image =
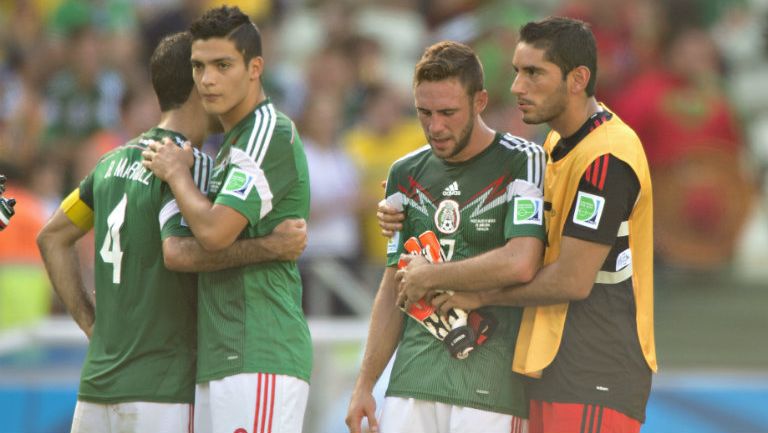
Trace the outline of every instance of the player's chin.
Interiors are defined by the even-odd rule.
[[[542,123],[542,121],[541,116],[539,116],[534,113],[524,113],[522,117],[523,122],[527,124],[538,124]]]
[[[203,107],[207,114],[214,116],[218,116],[224,113],[226,110],[222,109],[221,105],[220,104],[209,102],[208,103],[204,102],[203,103]]]

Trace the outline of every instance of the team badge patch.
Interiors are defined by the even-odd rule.
[[[525,197],[515,197],[513,210],[514,216],[514,225],[526,224],[543,225],[543,200],[539,198]]]
[[[254,184],[255,177],[240,169],[234,167],[230,172],[225,182],[221,193],[231,195],[239,198],[245,200]]]
[[[442,233],[447,234],[451,234],[457,231],[460,223],[460,208],[458,202],[451,200],[444,200],[439,205],[434,218],[437,229]]]
[[[400,232],[398,231],[394,233],[394,234],[389,240],[387,244],[387,254],[393,254],[397,252],[400,238]]]
[[[573,216],[573,222],[576,224],[593,229],[597,229],[605,206],[605,198],[591,194],[579,191],[577,195],[577,199]]]

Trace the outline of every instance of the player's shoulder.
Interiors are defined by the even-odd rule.
[[[546,159],[546,153],[543,147],[535,142],[506,132],[500,134],[495,144],[498,152],[502,154],[506,158]]]
[[[533,141],[532,141],[508,132],[500,132],[498,139],[498,145],[503,148],[513,152],[538,151],[543,151],[543,147]]]
[[[431,148],[429,144],[426,144],[408,153],[394,161],[391,167],[391,172],[402,171],[422,163],[430,157],[431,153]]]

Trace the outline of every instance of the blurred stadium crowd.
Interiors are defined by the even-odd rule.
[[[632,126],[642,138],[653,171],[656,202],[657,256],[662,270],[719,272],[731,266],[743,245],[744,232],[755,215],[764,215],[768,182],[768,42],[768,2],[759,0],[496,0],[270,0],[0,0],[0,172],[8,176],[8,196],[17,199],[16,217],[0,237],[0,330],[63,311],[52,293],[33,239],[58,204],[104,153],[154,125],[160,115],[148,78],[148,56],[162,36],[185,28],[207,8],[224,3],[238,5],[258,23],[263,35],[266,66],[265,89],[279,108],[298,121],[310,165],[312,200],[308,247],[301,262],[308,315],[364,314],[368,309],[384,262],[385,244],[375,223],[375,204],[383,195],[382,183],[393,160],[426,143],[412,106],[411,72],[423,48],[436,40],[451,39],[472,44],[483,60],[491,101],[484,117],[490,125],[542,143],[547,130],[523,124],[509,91],[514,72],[510,62],[520,24],[549,15],[568,15],[591,22],[600,50],[598,98]],[[81,266],[91,268],[94,253],[92,237],[81,244]],[[756,254],[768,257],[768,237],[754,241]],[[205,147],[213,155],[221,137],[211,137]]]

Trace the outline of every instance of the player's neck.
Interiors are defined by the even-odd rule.
[[[251,90],[247,96],[238,104],[229,111],[219,116],[221,122],[225,133],[228,132],[244,118],[252,113],[258,105],[262,103],[267,98],[260,84],[251,88]]]
[[[187,138],[191,142],[194,147],[200,147],[206,135],[205,125],[200,125],[200,121],[199,116],[195,117],[181,109],[175,109],[162,113],[157,127],[166,130],[178,133]]]
[[[496,132],[484,123],[482,117],[478,115],[476,118],[474,126],[470,136],[469,142],[466,148],[459,154],[455,157],[446,161],[454,163],[463,162],[473,158],[482,152],[491,145],[495,137]]]
[[[572,101],[560,116],[548,122],[550,127],[563,137],[569,137],[578,131],[587,120],[595,113],[602,110],[594,97],[588,97],[582,100]]]

